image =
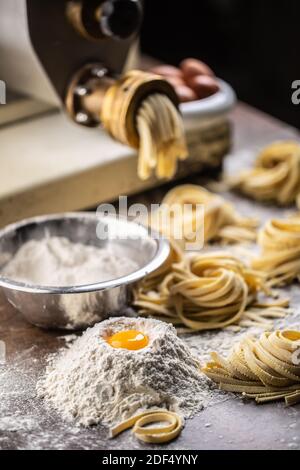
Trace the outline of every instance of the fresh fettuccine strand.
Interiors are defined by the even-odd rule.
[[[227,359],[222,358],[216,353],[211,353],[212,361],[206,364],[202,370],[210,379],[219,384],[219,388],[227,391],[241,393],[248,398],[252,398],[261,403],[284,399],[287,405],[292,405],[300,402],[300,367],[297,353],[300,349],[300,331],[294,330],[282,330],[284,331],[264,332],[259,339],[248,338],[242,341],[233,348]]]
[[[111,437],[115,437],[124,431],[132,427],[132,431],[136,438],[144,442],[151,443],[156,443],[160,444],[169,442],[174,439],[180,434],[183,427],[183,420],[178,414],[165,410],[159,410],[155,411],[150,411],[142,413],[127,420],[121,423],[112,429],[111,430]],[[154,423],[163,423],[168,423],[158,427],[145,427],[146,425]]]
[[[202,238],[204,243],[215,241],[226,243],[243,242],[254,242],[256,239],[256,230],[258,223],[257,219],[249,218],[244,218],[239,215],[231,204],[227,202],[220,196],[212,193],[200,186],[187,184],[178,186],[168,192],[163,200],[159,210],[152,214],[148,224],[157,229],[171,238],[180,239],[173,236],[174,227],[180,228],[182,236],[179,243],[183,249],[186,242],[193,243],[201,230],[203,234]]]
[[[257,295],[260,291],[270,295],[272,293],[266,288],[263,276],[250,269],[241,261],[227,252],[212,252],[195,256],[190,259],[181,257],[177,263],[172,264],[168,263],[158,276],[148,278],[139,285],[136,291],[134,304],[138,309],[140,315],[154,315],[165,321],[184,326],[189,330],[199,331],[204,330],[218,329],[233,325],[247,326],[256,325],[267,328],[272,326],[272,318],[278,318],[284,316],[286,312],[285,308],[288,304],[288,300],[277,300],[264,305],[258,302]]]
[[[287,284],[295,279],[300,279],[300,213],[286,219],[271,220],[267,222],[263,229],[259,232],[258,243],[261,249],[261,253],[259,257],[255,258],[252,263],[253,268],[266,272],[268,283],[271,286]]]
[[[245,170],[240,173],[237,177],[228,177],[226,179],[230,186],[257,200],[275,202],[281,205],[287,205],[295,202],[300,203],[300,146],[298,142],[294,141],[280,141],[267,146],[258,156],[253,169]]]
[[[178,111],[168,97],[162,94],[153,94],[143,101],[137,113],[137,129],[140,139],[138,169],[138,175],[141,179],[145,180],[149,178],[154,170],[158,178],[165,178],[169,179],[173,177],[177,169],[177,160],[185,160],[188,156],[188,152],[186,144],[182,119]]]

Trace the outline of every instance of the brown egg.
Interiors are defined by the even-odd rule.
[[[183,75],[182,71],[178,68],[171,65],[161,65],[153,67],[148,71],[165,77],[174,77],[181,78],[183,81]]]
[[[182,71],[185,78],[187,79],[194,76],[202,75],[215,76],[214,72],[212,71],[210,67],[203,62],[199,60],[191,58],[187,59],[186,59],[181,62],[180,67]]]
[[[195,92],[189,87],[186,85],[183,85],[175,87],[175,90],[179,99],[179,101],[183,103],[197,100],[197,96]]]
[[[188,84],[196,94],[199,99],[207,98],[208,97],[214,94],[220,90],[219,86],[217,81],[213,78],[209,76],[202,75],[198,75],[198,76],[191,77],[187,82]]]
[[[170,83],[174,88],[187,85],[185,83],[185,82],[182,78],[171,76],[165,76],[164,79]]]

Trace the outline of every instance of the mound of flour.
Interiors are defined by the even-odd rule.
[[[107,320],[96,325],[88,330],[67,349],[65,349],[52,359],[44,375],[37,384],[38,395],[44,399],[61,413],[64,418],[86,426],[100,423],[111,426],[146,409],[160,407],[179,412],[186,417],[190,417],[202,409],[208,394],[208,384],[206,379],[199,371],[198,363],[192,355],[189,348],[178,336],[174,327],[158,320],[150,319],[120,317]],[[149,337],[148,347],[135,351],[112,348],[105,339],[119,330],[137,329]]]
[[[51,237],[38,240],[31,240],[22,245],[15,255],[6,265],[2,271],[1,274],[11,279],[29,284],[44,286],[75,286],[96,283],[117,278],[135,271],[138,267],[137,263],[123,255],[115,254],[111,248],[100,248],[79,243],[73,243],[66,238],[62,237]]]

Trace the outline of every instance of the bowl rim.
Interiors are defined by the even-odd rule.
[[[47,294],[78,294],[95,292],[107,290],[135,283],[158,269],[167,259],[170,253],[170,244],[166,237],[151,228],[151,235],[149,227],[120,215],[116,217],[109,215],[102,218],[106,220],[110,219],[127,221],[127,223],[136,225],[144,230],[149,239],[153,240],[156,244],[156,251],[152,259],[139,269],[127,275],[107,281],[90,284],[74,286],[53,286],[33,285],[7,278],[0,274],[0,288],[8,289],[26,293]],[[81,218],[101,221],[101,216],[94,213],[84,212],[66,212],[32,217],[24,219],[18,222],[11,224],[0,230],[0,242],[3,237],[33,223],[40,223],[58,219],[79,219]]]
[[[184,119],[200,119],[209,118],[221,115],[229,112],[233,108],[236,103],[237,99],[235,92],[232,87],[228,83],[221,79],[217,78],[218,83],[221,89],[216,93],[206,98],[180,104],[180,109],[182,113]]]

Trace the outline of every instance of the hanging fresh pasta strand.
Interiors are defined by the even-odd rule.
[[[187,158],[188,152],[184,135],[184,130],[180,114],[167,96],[158,93],[150,95],[142,102],[137,113],[137,129],[140,140],[139,149],[139,155],[138,174],[141,179],[147,179],[150,175],[152,170],[156,168],[155,174],[159,178],[165,178],[169,179],[173,177],[177,169],[177,160]],[[147,128],[147,133],[144,129]]]

